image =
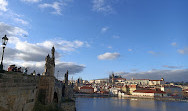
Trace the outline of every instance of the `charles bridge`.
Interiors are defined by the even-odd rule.
[[[57,104],[58,107],[61,107],[62,103],[62,101],[67,100],[72,100],[73,95],[73,91],[72,87],[68,83],[68,70],[65,76],[65,80],[63,84],[63,82],[58,80],[54,77],[55,65],[55,48],[53,47],[51,51],[52,58],[48,55],[45,60],[46,60],[45,69],[44,73],[40,76],[33,75],[29,75],[18,72],[8,72],[0,73],[0,111],[33,111],[34,108],[39,101],[44,106],[46,105]],[[72,104],[70,109],[70,106],[64,106],[66,109],[71,111],[75,110],[75,109]]]

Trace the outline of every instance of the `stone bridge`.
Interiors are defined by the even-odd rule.
[[[55,103],[59,106],[60,106],[63,99],[68,99],[72,98],[73,91],[72,87],[68,84],[68,71],[67,71],[65,79],[65,83],[61,83],[63,82],[58,80],[54,77],[55,67],[55,49],[53,46],[51,52],[52,57],[50,57],[49,53],[45,60],[46,61],[45,66],[44,73],[40,76],[33,75],[29,75],[18,72],[10,72],[0,73],[0,111],[32,111],[36,102],[39,102],[44,105],[49,105]]]
[[[39,79],[35,77],[31,76],[29,76],[17,73],[0,73],[0,111],[30,111],[34,106],[36,99],[37,96],[36,95],[38,90],[37,88]]]
[[[58,80],[54,77],[42,76],[38,76],[26,75],[21,73],[11,72],[8,72],[4,73],[0,73],[0,111],[32,111],[36,101],[40,101],[42,104],[47,105],[52,103],[56,103],[60,105],[63,98],[62,93],[65,89],[63,89],[63,88],[65,84]]]

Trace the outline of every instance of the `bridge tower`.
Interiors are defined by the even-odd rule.
[[[54,74],[55,70],[55,49],[56,48],[52,47],[51,52],[52,57],[51,58],[49,54],[48,54],[45,59],[45,69],[43,74],[44,75],[40,77],[39,86],[39,90],[38,97],[39,101],[43,104],[49,104],[53,102],[54,96],[55,80]]]
[[[51,58],[49,54],[48,54],[45,59],[45,63],[46,61],[45,66],[45,70],[43,75],[50,76],[54,76],[55,68],[55,49],[56,48],[52,47],[51,52],[52,57]]]

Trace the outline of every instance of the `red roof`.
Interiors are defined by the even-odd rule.
[[[136,88],[138,86],[134,84],[127,86],[130,88]]]
[[[94,89],[94,88],[86,86],[83,86],[79,89]]]
[[[132,92],[143,93],[166,93],[162,91],[149,90],[136,90]]]

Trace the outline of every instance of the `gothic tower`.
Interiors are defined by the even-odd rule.
[[[44,75],[49,76],[54,76],[55,68],[55,49],[56,48],[52,47],[51,52],[52,57],[51,58],[49,54],[48,54],[45,60],[46,64],[45,62],[45,68]]]
[[[45,70],[43,74],[45,76],[41,76],[39,83],[39,91],[38,95],[39,97],[39,101],[43,104],[51,104],[53,102],[54,98],[54,94],[55,80],[54,74],[55,70],[55,49],[53,46],[51,50],[51,56],[52,56],[51,58],[49,54],[48,54],[45,59]]]

